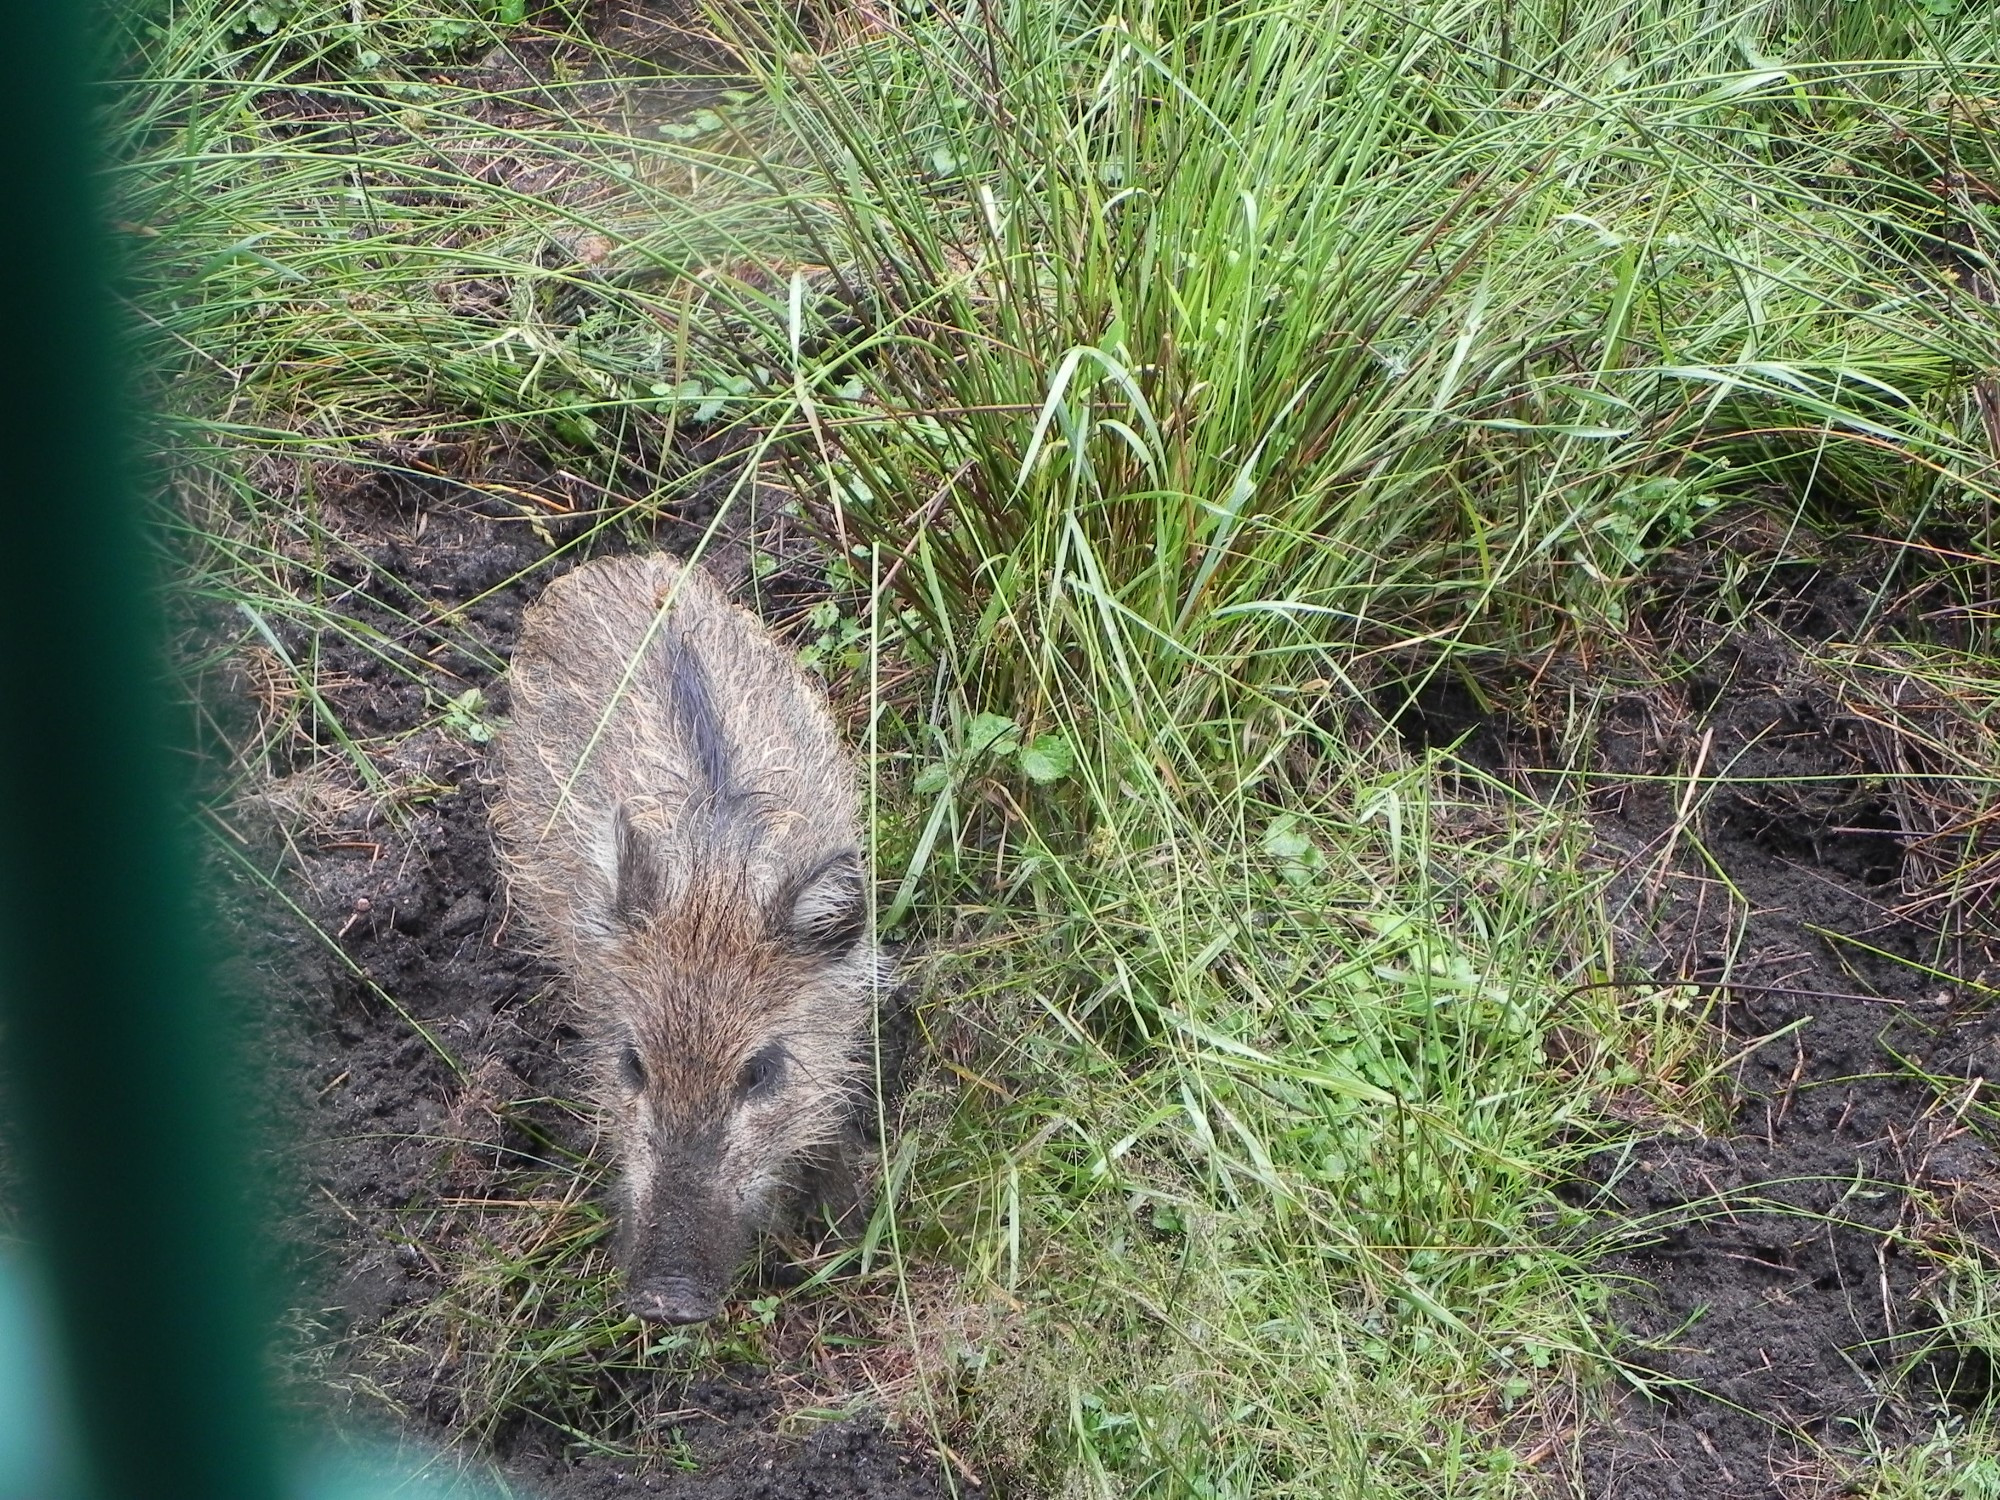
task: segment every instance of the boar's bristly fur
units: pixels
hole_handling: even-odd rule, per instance
[[[575,984],[621,1178],[620,1239],[630,1306],[646,1319],[690,1323],[714,1316],[758,1230],[768,1227],[814,1173],[842,1175],[841,1152],[869,1066],[872,1004],[881,964],[869,934],[853,768],[818,684],[701,570],[656,555],[596,560],[557,580],[528,612],[510,671],[512,716],[499,742],[503,789],[494,815],[516,911]]]

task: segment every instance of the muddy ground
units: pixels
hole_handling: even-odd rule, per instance
[[[2000,1060],[1990,959],[1977,942],[1948,943],[1897,916],[1903,851],[1895,811],[1882,795],[1868,730],[1804,670],[1790,643],[1756,632],[1725,645],[1696,691],[1714,702],[1679,723],[1661,723],[1639,706],[1613,720],[1602,743],[1611,773],[1685,770],[1699,754],[1740,782],[1720,786],[1693,824],[1714,865],[1680,849],[1663,871],[1658,863],[1682,814],[1674,783],[1614,784],[1600,793],[1602,836],[1628,859],[1627,910],[1652,927],[1645,967],[1656,976],[1730,980],[1718,1017],[1735,1049],[1754,1049],[1735,1072],[1742,1096],[1729,1136],[1648,1141],[1595,1164],[1610,1203],[1631,1217],[1631,1245],[1612,1265],[1636,1281],[1619,1309],[1621,1322],[1651,1346],[1636,1361],[1666,1379],[1657,1406],[1628,1403],[1625,1430],[1593,1450],[1589,1493],[1637,1499],[1695,1493],[1723,1497],[1813,1493],[1827,1477],[1810,1455],[1813,1444],[1851,1450],[1869,1431],[1887,1447],[1929,1435],[1938,1420],[1984,1404],[1991,1381],[1984,1354],[1938,1342],[1925,1296],[1941,1289],[1935,1249],[1955,1239],[2000,1248],[2000,1162],[1968,1110]],[[1809,584],[1815,608],[1853,594],[1844,579]],[[1736,915],[1723,882],[1732,883],[1748,915]]]
[[[1819,1455],[1911,1440],[1989,1399],[1986,1356],[1938,1338],[1939,1246],[2000,1247],[2000,1165],[1982,1133],[1981,1082],[2000,1065],[1990,954],[1973,935],[1949,945],[1902,916],[1904,840],[1880,779],[1880,739],[1811,665],[1812,644],[1854,626],[1874,586],[1835,569],[1801,569],[1748,627],[1711,634],[1677,682],[1638,676],[1605,714],[1590,805],[1629,939],[1629,970],[1714,995],[1741,1097],[1728,1131],[1656,1130],[1599,1157],[1573,1192],[1626,1288],[1615,1308],[1632,1368],[1651,1390],[1624,1397],[1618,1422],[1589,1436],[1573,1492],[1604,1500],[1700,1495],[1726,1500],[1834,1493],[1848,1472]],[[323,781],[340,760],[311,745],[259,796],[296,860],[293,896],[338,949],[296,934],[284,960],[305,976],[284,1093],[309,1102],[299,1256],[319,1292],[308,1311],[325,1378],[369,1412],[386,1399],[426,1442],[481,1439],[524,1493],[902,1497],[945,1494],[942,1460],[918,1433],[886,1431],[879,1416],[800,1425],[799,1414],[866,1400],[866,1381],[774,1333],[758,1363],[727,1343],[677,1357],[605,1361],[588,1386],[554,1397],[545,1420],[516,1409],[495,1425],[467,1403],[471,1364],[446,1324],[416,1319],[496,1230],[491,1204],[561,1189],[587,1196],[594,1144],[585,1114],[565,1104],[571,1038],[550,972],[512,943],[486,826],[489,758],[476,738],[439,719],[439,700],[473,685],[504,715],[503,661],[527,594],[575,558],[548,556],[563,534],[460,486],[358,470],[319,482],[325,522],[351,540],[340,610],[432,655],[440,673],[430,692],[356,644],[324,646],[325,693],[354,734],[398,741],[383,763],[394,803]],[[1417,735],[1533,785],[1543,759],[1532,731],[1439,701]],[[782,630],[816,586],[810,565],[783,563],[763,581],[764,605]],[[596,546],[690,545],[704,517],[694,514],[606,535]],[[754,545],[799,557],[799,542],[736,534],[717,550],[719,575],[743,584]],[[578,1412],[595,1402],[621,1415],[580,1432]],[[522,472],[507,477],[516,497],[554,481]]]
[[[1846,1493],[1865,1468],[1851,1456],[1918,1440],[1987,1404],[1993,1391],[1987,1353],[1942,1336],[1934,1302],[1945,1290],[1940,1253],[2000,1250],[2000,1176],[1983,1089],[2000,1064],[1999,967],[1976,922],[1946,939],[1933,924],[1907,921],[1906,834],[1882,774],[1890,769],[1881,721],[1850,706],[1815,657],[1823,643],[1863,639],[1883,581],[1883,558],[1785,568],[1750,622],[1725,629],[1688,621],[1691,597],[1674,591],[1654,601],[1655,649],[1605,714],[1588,802],[1627,940],[1627,974],[1694,981],[1686,995],[1713,1000],[1738,1100],[1727,1131],[1664,1130],[1598,1155],[1568,1197],[1590,1211],[1607,1270],[1625,1281],[1613,1309],[1635,1379],[1614,1424],[1588,1433],[1573,1488],[1593,1500],[1760,1500]],[[1426,706],[1419,737],[1530,787],[1549,760],[1534,732],[1444,693]]]
[[[477,1438],[523,1495],[570,1497],[654,1493],[708,1497],[924,1497],[944,1494],[935,1451],[875,1417],[800,1421],[800,1414],[875,1406],[865,1389],[791,1348],[783,1325],[764,1329],[744,1308],[756,1284],[731,1309],[735,1341],[645,1353],[634,1332],[629,1355],[600,1358],[582,1387],[551,1393],[540,1421],[530,1395],[497,1415],[475,1396],[483,1353],[477,1327],[421,1316],[439,1298],[464,1300],[467,1263],[520,1250],[539,1232],[593,1240],[575,1313],[617,1322],[591,1159],[599,1156],[586,1113],[572,1104],[571,1032],[551,971],[519,947],[496,876],[487,821],[490,769],[483,724],[506,711],[502,664],[529,596],[579,557],[549,555],[573,526],[523,513],[521,496],[566,500],[548,473],[509,472],[510,501],[496,502],[451,485],[356,469],[318,474],[324,522],[352,548],[329,569],[348,586],[336,610],[437,663],[430,681],[416,681],[366,644],[329,635],[320,644],[321,691],[351,736],[396,747],[378,758],[382,784],[366,787],[336,747],[293,738],[273,747],[275,777],[251,788],[234,816],[244,842],[287,869],[279,885],[308,921],[288,920],[267,965],[297,1014],[279,1031],[280,1113],[306,1143],[279,1177],[302,1191],[290,1206],[294,1270],[307,1284],[297,1356],[319,1383],[350,1393],[349,1413],[366,1425],[393,1409],[421,1443]],[[606,532],[591,550],[651,545],[691,548],[708,516],[696,513]],[[816,579],[779,565],[756,591],[781,630]],[[740,533],[714,547],[715,572],[740,586],[749,571]],[[487,695],[475,713],[453,719],[439,705],[473,687]],[[250,670],[232,686],[253,703],[278,691]],[[766,556],[786,554],[781,530],[759,537]],[[304,650],[304,631],[280,629],[286,648]],[[554,1312],[524,1322],[543,1337]]]

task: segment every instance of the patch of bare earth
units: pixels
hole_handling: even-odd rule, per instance
[[[1985,881],[1987,811],[1965,755],[1978,754],[1977,703],[1944,701],[1899,640],[1924,639],[1932,663],[1939,632],[1924,589],[1884,610],[1882,557],[1781,568],[1752,618],[1725,629],[1697,619],[1700,586],[1683,579],[1659,599],[1637,642],[1643,660],[1603,713],[1588,798],[1634,980],[1682,983],[1693,1003],[1713,1002],[1737,1102],[1726,1131],[1667,1130],[1600,1153],[1574,1192],[1623,1287],[1612,1310],[1637,1384],[1620,1399],[1615,1421],[1587,1435],[1571,1491],[1598,1500],[1791,1500],[1848,1492],[1868,1450],[1918,1440],[1991,1398],[1986,1355],[1953,1343],[1938,1312],[1946,1259],[2000,1255],[2000,1171],[1987,1083],[2000,1068],[1999,966]],[[1439,696],[1418,717],[1423,735],[1528,785],[1543,781],[1540,735]],[[1609,660],[1564,666],[1599,679],[1619,673]],[[1917,762],[1962,774],[1898,781]]]

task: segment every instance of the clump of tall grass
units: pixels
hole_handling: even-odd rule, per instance
[[[769,306],[757,364],[796,374],[778,419],[793,432],[802,487],[823,495],[833,529],[889,548],[902,603],[979,648],[954,671],[1018,702],[1019,664],[1096,639],[1113,616],[1132,625],[1139,664],[1175,676],[1206,660],[1231,681],[1322,675],[1327,654],[1505,642],[1525,654],[1570,623],[1617,621],[1620,585],[1714,506],[1774,482],[1872,502],[1919,470],[1982,483],[1946,405],[1993,356],[1993,320],[1970,326],[1907,190],[1857,152],[1860,138],[1946,84],[1978,88],[1991,70],[1904,69],[1895,110],[1874,100],[1871,74],[1772,56],[1757,6],[1723,19],[1678,8],[1493,9],[1446,0],[1404,11],[1276,5],[986,8],[974,18],[923,17],[817,64],[783,38],[744,49],[814,168],[802,223],[874,318],[853,403],[826,397],[809,351],[809,298]]]

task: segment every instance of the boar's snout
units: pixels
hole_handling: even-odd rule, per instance
[[[642,1286],[635,1285],[628,1290],[627,1300],[630,1310],[643,1321],[675,1325],[697,1324],[714,1318],[720,1310],[720,1299],[715,1292],[686,1277],[666,1277]]]
[[[631,1210],[620,1225],[627,1307],[643,1320],[669,1324],[695,1324],[714,1318],[750,1246],[753,1228],[733,1196],[687,1161],[670,1161],[662,1171],[636,1184]]]

